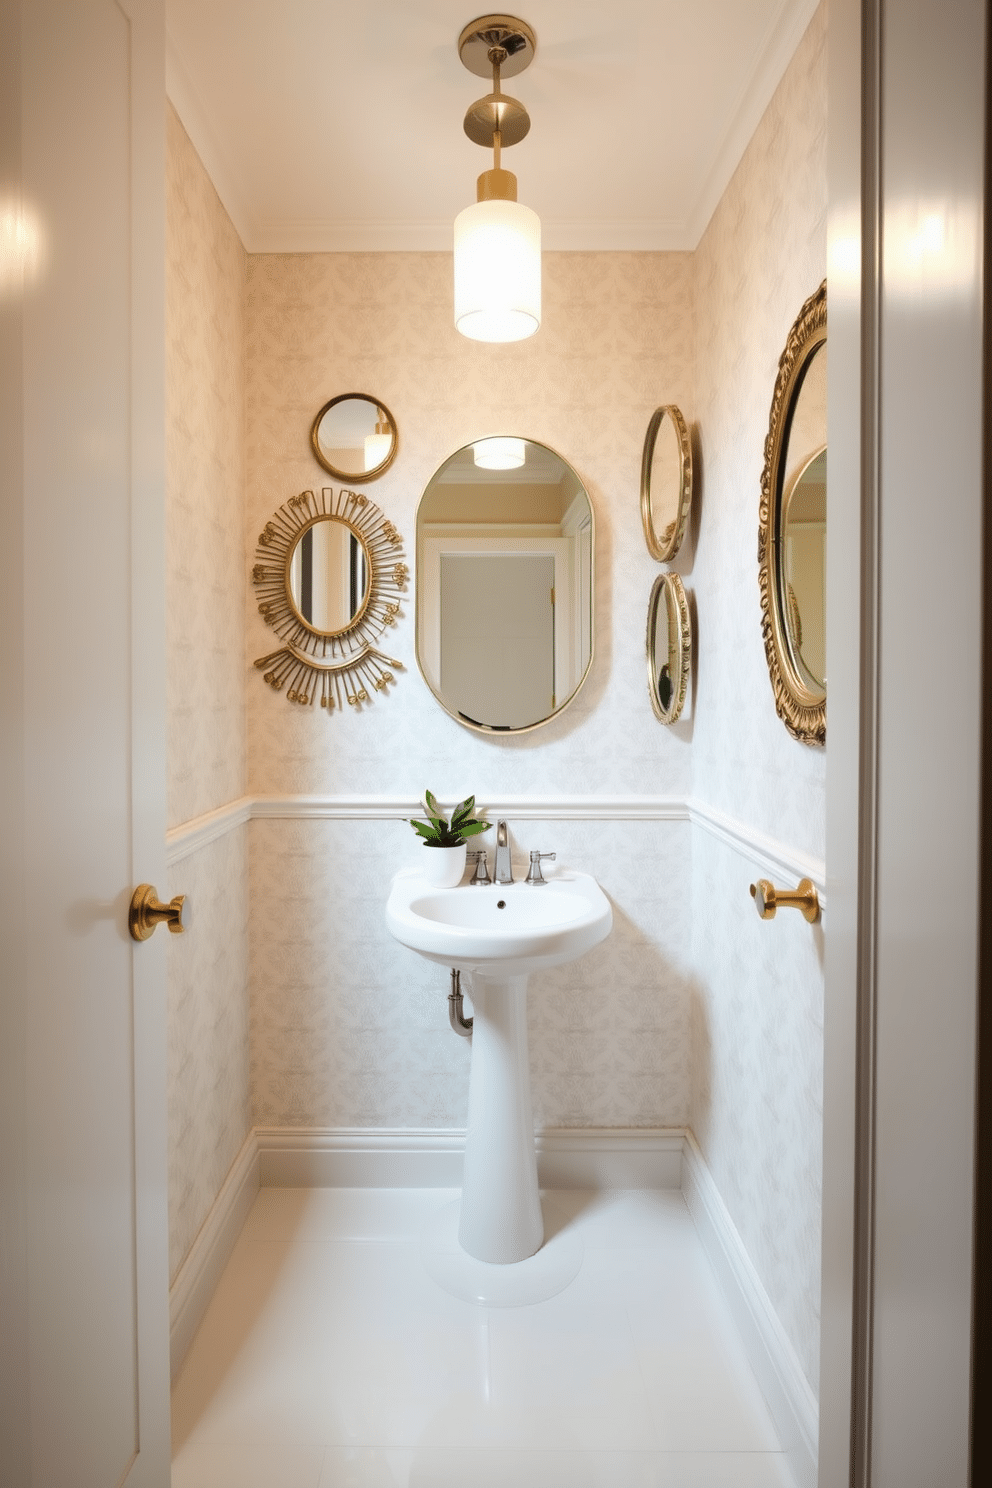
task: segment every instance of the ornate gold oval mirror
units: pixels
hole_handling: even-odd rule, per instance
[[[685,590],[678,575],[666,572],[655,580],[648,606],[646,639],[648,690],[655,716],[663,723],[672,724],[680,717],[686,700],[691,664],[691,623]]]
[[[297,704],[312,704],[319,695],[321,706],[329,710],[346,702],[357,707],[394,680],[393,671],[403,664],[379,651],[373,643],[397,618],[408,577],[400,535],[375,504],[359,493],[323,488],[319,498],[310,490],[290,499],[274,515],[260,534],[252,575],[258,597],[258,611],[285,643],[282,648],[255,661],[269,685]]]
[[[764,644],[776,708],[791,735],[805,743],[824,743],[826,716],[826,667],[825,650],[827,303],[825,282],[805,303],[793,326],[781,359],[773,396],[762,477],[758,555]]]
[[[311,442],[316,459],[332,475],[343,481],[365,482],[378,478],[391,464],[397,449],[397,431],[395,422],[385,405],[365,394],[352,393],[337,396],[324,405],[317,414],[311,432]]]
[[[643,528],[649,552],[658,561],[671,563],[681,546],[691,510],[693,490],[693,474],[690,436],[685,420],[677,406],[667,405],[656,409],[649,423],[642,454],[640,499]]]
[[[589,672],[593,651],[594,511],[575,469],[547,446],[525,438],[482,439],[461,449],[444,462],[426,486],[417,515],[416,657],[429,688],[448,713],[466,727],[482,732],[522,732],[546,723],[572,701]]]

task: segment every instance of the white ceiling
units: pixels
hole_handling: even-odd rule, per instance
[[[169,93],[248,251],[450,249],[453,216],[475,198],[475,178],[493,159],[463,134],[463,113],[489,86],[462,66],[455,46],[462,27],[480,13],[478,0],[167,0]],[[694,249],[814,11],[818,0],[521,0],[521,14],[538,35],[535,62],[503,89],[522,100],[531,115],[531,134],[503,157],[518,176],[520,200],[540,213],[546,249]]]

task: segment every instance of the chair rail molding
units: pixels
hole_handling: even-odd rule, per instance
[[[734,850],[772,878],[811,878],[817,889],[822,910],[826,903],[826,866],[824,860],[804,853],[697,799],[662,796],[535,795],[479,799],[480,810],[516,821],[645,821],[688,822]],[[181,861],[210,843],[253,820],[402,820],[418,813],[423,807],[418,797],[394,795],[360,795],[248,794],[168,830],[167,855],[170,866]]]

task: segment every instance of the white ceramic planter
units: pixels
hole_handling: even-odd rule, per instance
[[[439,887],[451,888],[458,885],[464,873],[466,862],[467,844],[463,843],[456,847],[438,847],[422,844],[421,851],[420,873],[429,882]]]

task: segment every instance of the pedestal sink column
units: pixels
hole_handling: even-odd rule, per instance
[[[544,1232],[538,1189],[530,1088],[526,1010],[528,978],[524,976],[493,978],[475,973],[472,980],[473,1028],[468,1121],[458,1239],[464,1251],[479,1260],[499,1264],[521,1261],[533,1255],[542,1245]]]

